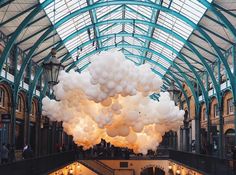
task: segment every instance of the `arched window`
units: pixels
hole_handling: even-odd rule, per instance
[[[31,108],[31,115],[35,115],[36,113],[35,107],[35,103],[33,101]]]
[[[204,108],[203,111],[202,116],[203,116],[202,120],[205,121],[207,119],[206,116],[206,108]]]
[[[22,103],[23,105],[22,97],[20,96],[18,96],[18,101],[16,109],[18,112],[22,112]]]
[[[227,114],[233,114],[234,112],[233,99],[234,98],[231,98],[227,100]]]
[[[233,150],[234,145],[235,131],[234,129],[228,129],[225,133],[225,140],[224,138],[225,142],[225,153],[227,158],[231,158]]]
[[[5,92],[3,88],[0,88],[0,106],[3,107],[5,106]]]
[[[219,111],[218,104],[214,104],[214,117],[217,118],[219,117]]]

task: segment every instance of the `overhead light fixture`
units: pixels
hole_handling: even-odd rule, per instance
[[[57,49],[56,51],[55,44],[55,34],[53,37],[53,45],[54,45],[52,49],[51,50],[51,58],[47,61],[43,63],[43,66],[48,83],[50,87],[51,87],[57,84],[58,82],[58,77],[59,73],[63,68],[62,64],[60,62],[56,57]],[[52,24],[55,24],[55,14],[56,10],[55,5],[55,1],[54,4],[54,10],[53,8],[54,16],[54,23]]]
[[[56,49],[54,48],[52,48],[51,53],[51,58],[48,62],[44,62],[43,65],[43,69],[44,67],[46,77],[49,85],[53,86],[57,84],[58,84],[59,80],[58,82],[58,76],[60,71],[63,70],[64,67],[63,66],[57,58],[56,60]]]

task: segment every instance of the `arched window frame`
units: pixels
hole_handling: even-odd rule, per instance
[[[2,88],[0,88],[0,105],[1,107],[5,107],[5,94],[6,94],[4,89]]]
[[[36,108],[36,104],[33,100],[31,107],[31,114],[32,116],[36,116],[36,111],[37,113]]]
[[[23,100],[21,96],[19,94],[18,99],[17,105],[16,108],[17,113],[18,112],[22,112],[22,106]]]
[[[230,98],[228,99],[227,100],[227,115],[233,114],[234,112],[233,99],[234,98]]]

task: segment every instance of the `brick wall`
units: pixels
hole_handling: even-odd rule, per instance
[[[227,107],[228,109],[227,103],[227,99],[228,101],[231,97],[232,99],[232,95],[231,91],[228,91],[224,94],[223,99],[223,108],[224,126],[224,133],[229,129],[234,129],[234,115],[232,114],[227,114]],[[210,112],[211,124],[214,125],[218,125],[219,123],[219,117],[215,117],[215,112],[214,105],[218,103],[216,98],[214,97],[213,97],[210,102]],[[201,107],[201,126],[202,128],[206,128],[207,124],[207,120],[204,121],[203,118],[203,112],[206,107],[204,103]]]

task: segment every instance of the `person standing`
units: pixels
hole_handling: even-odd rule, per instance
[[[33,152],[30,145],[28,145],[27,150],[26,148],[23,152],[23,159],[26,159],[33,158]]]
[[[8,157],[9,151],[6,146],[4,142],[3,144],[1,154],[1,158],[2,164],[8,163]]]

